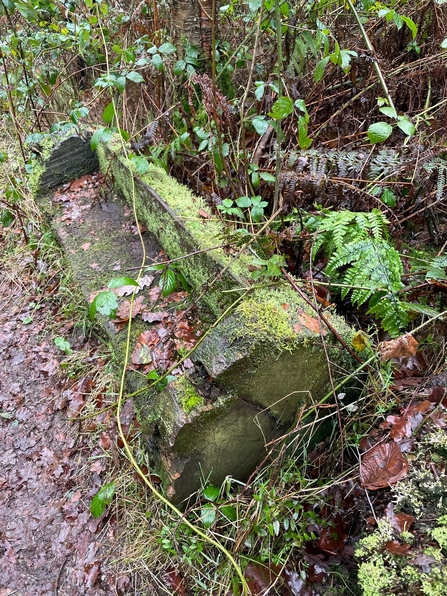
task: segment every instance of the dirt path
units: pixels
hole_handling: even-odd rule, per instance
[[[104,528],[104,521],[93,519],[87,506],[101,483],[101,458],[92,458],[87,436],[78,434],[78,424],[67,421],[67,408],[83,389],[78,384],[63,382],[60,372],[61,353],[45,330],[48,324],[47,309],[33,310],[31,305],[35,291],[31,278],[25,287],[18,285],[0,270],[0,558],[0,595],[34,596],[121,595],[128,593],[129,577],[119,577],[108,568],[107,547],[115,531],[110,523]],[[94,352],[96,346],[88,344],[87,348]]]

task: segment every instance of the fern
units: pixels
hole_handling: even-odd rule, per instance
[[[400,300],[399,295],[404,286],[401,279],[403,271],[402,264],[399,254],[392,246],[388,240],[387,226],[389,222],[379,210],[375,209],[368,213],[345,211],[331,212],[321,215],[316,225],[318,235],[312,251],[312,258],[316,256],[318,251],[323,248],[329,259],[325,272],[330,277],[345,285],[341,292],[342,299],[350,295],[352,305],[359,307],[369,300],[369,313],[373,315],[380,321],[384,330],[396,337],[408,323],[407,305]]]
[[[444,192],[444,188],[447,183],[447,163],[444,159],[437,157],[427,162],[423,165],[423,169],[429,174],[431,174],[436,171],[437,173],[436,196],[436,200],[439,201],[442,199]]]

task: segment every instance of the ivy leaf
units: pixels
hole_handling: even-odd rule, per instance
[[[113,102],[110,102],[104,109],[102,114],[102,118],[105,123],[108,124],[112,121],[115,115],[115,111]]]
[[[106,291],[98,294],[92,302],[89,309],[89,316],[92,321],[97,311],[98,312],[106,316],[111,316],[118,307],[118,301],[117,296],[112,292]]]
[[[139,73],[135,71],[130,71],[126,76],[127,79],[135,83],[141,83],[145,81],[144,77]]]
[[[205,498],[209,501],[215,501],[218,497],[220,492],[219,488],[211,484],[210,484],[203,490],[203,494]]]
[[[376,122],[378,123],[371,124],[368,129],[367,134],[370,141],[373,144],[381,143],[382,142],[389,138],[393,130],[392,126],[385,122]]]
[[[216,519],[216,509],[212,503],[205,503],[201,509],[201,515],[200,513],[201,520],[205,528],[210,528],[214,523]]]
[[[278,98],[278,100],[272,105],[272,111],[268,115],[276,120],[282,120],[292,113],[293,109],[293,101],[291,98],[284,96]]]

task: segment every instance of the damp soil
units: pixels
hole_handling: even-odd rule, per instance
[[[35,285],[32,279],[14,281],[10,274],[0,270],[0,552],[0,596],[77,596],[124,595],[128,593],[130,579],[114,571],[108,554],[116,537],[113,519],[92,518],[88,505],[101,484],[102,465],[90,448],[88,436],[79,432],[79,423],[69,421],[70,409],[82,393],[82,386],[63,376],[60,365],[63,355],[54,343],[54,338],[46,332],[49,316],[57,319],[57,312],[50,313],[46,308],[36,310]],[[96,345],[77,338],[91,358],[95,357]],[[67,332],[73,323],[69,322],[62,331]]]

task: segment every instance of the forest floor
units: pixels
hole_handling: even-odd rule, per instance
[[[13,267],[0,266],[0,425],[0,596],[36,596],[125,595],[130,584],[129,576],[118,576],[110,559],[110,549],[116,539],[116,519],[112,516],[93,518],[89,510],[89,501],[101,485],[106,458],[103,450],[93,444],[78,422],[70,419],[85,401],[85,396],[92,382],[90,372],[104,364],[102,347],[94,337],[87,340],[80,333],[77,340],[82,356],[65,370],[61,365],[64,355],[53,340],[73,331],[75,322],[59,314],[60,305],[51,302],[51,293],[57,294],[59,280],[53,276],[53,288],[47,285],[43,294],[31,255],[24,252]],[[6,238],[0,234],[0,253],[5,254],[8,248]],[[82,365],[84,374],[80,376],[75,374],[77,365]],[[36,269],[47,267],[41,260]]]

